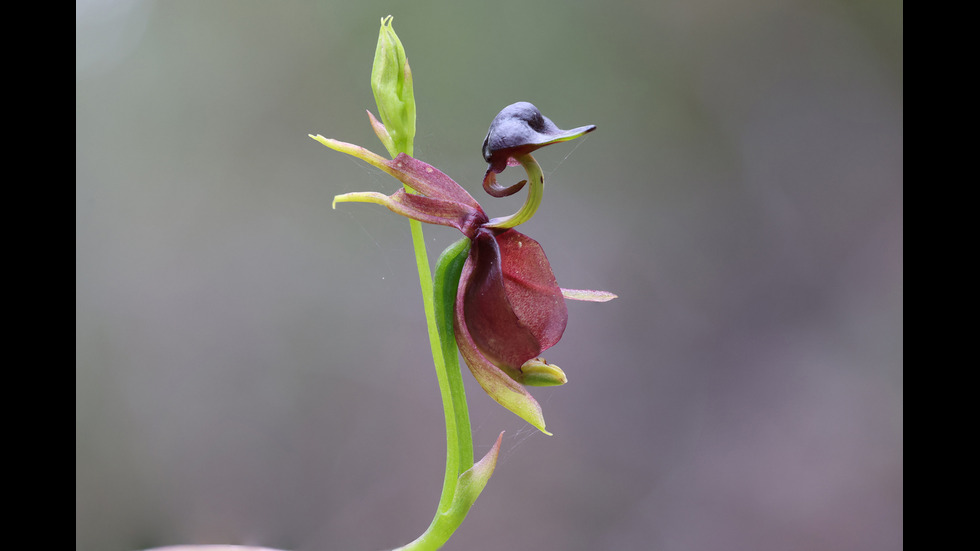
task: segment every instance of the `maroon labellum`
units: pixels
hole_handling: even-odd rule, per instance
[[[476,234],[461,277],[456,307],[458,324],[457,331],[468,331],[484,357],[520,381],[521,366],[558,342],[564,331],[567,321],[567,311],[564,300],[543,250],[536,241],[512,229],[501,231],[482,228]]]

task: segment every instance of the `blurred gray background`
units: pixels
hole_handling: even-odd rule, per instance
[[[372,204],[329,207],[334,194],[362,190],[393,192],[396,180],[307,138],[317,132],[385,152],[368,125],[365,109],[375,109],[368,81],[381,17],[391,13],[413,68],[418,109],[417,155],[467,186],[492,217],[511,213],[524,198],[491,199],[478,186],[485,169],[479,149],[492,117],[509,102],[530,100],[560,126],[599,125],[589,137],[538,152],[548,183],[542,210],[521,229],[544,245],[561,286],[612,290],[622,298],[607,304],[572,303],[565,338],[545,355],[569,374],[566,387],[535,389],[554,437],[544,436],[492,402],[465,373],[478,456],[506,429],[498,470],[447,550],[892,550],[903,546],[903,6],[898,1],[757,0],[409,2],[83,1],[76,2],[76,549],[113,551],[176,543],[240,543],[298,550],[380,550],[409,542],[428,525],[438,500],[445,454],[442,412],[429,352],[407,221]],[[454,229],[427,227],[431,258],[458,236]]]

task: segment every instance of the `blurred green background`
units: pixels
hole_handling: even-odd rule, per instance
[[[380,18],[391,13],[413,68],[419,119],[415,153],[468,187],[493,217],[511,213],[524,198],[492,199],[480,191],[482,139],[496,111],[517,100],[531,101],[560,126],[599,125],[589,137],[538,152],[548,183],[541,211],[521,229],[544,245],[561,286],[611,290],[622,298],[609,304],[571,303],[566,337],[545,356],[568,373],[568,386],[534,390],[555,437],[544,436],[492,402],[466,375],[478,456],[506,429],[496,473],[447,550],[886,550],[903,548],[903,5],[897,1],[757,0],[410,2],[76,1],[76,549],[110,551],[179,543],[241,543],[299,550],[376,550],[407,543],[427,526],[439,498],[444,456],[442,413],[428,347],[406,220],[374,205],[329,205],[338,192],[398,189],[396,180],[307,138],[316,132],[385,152],[368,125],[365,109],[374,109],[369,78]],[[454,230],[428,227],[431,257],[458,237]]]

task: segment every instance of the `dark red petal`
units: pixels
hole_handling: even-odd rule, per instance
[[[422,195],[435,198],[464,204],[482,212],[482,208],[470,194],[452,179],[434,167],[422,161],[401,153],[391,161],[386,161],[392,175]]]
[[[460,284],[466,287],[463,293],[463,308],[466,325],[474,341],[486,357],[497,365],[516,370],[525,362],[558,342],[567,324],[567,312],[562,295],[543,250],[536,241],[512,229],[497,234],[484,228],[477,232],[467,263],[472,266],[469,277]]]
[[[472,238],[479,226],[488,220],[482,210],[463,204],[441,199],[407,193],[403,190],[399,190],[390,196],[386,206],[395,213],[426,223],[443,225],[453,227],[460,230],[466,236]]]

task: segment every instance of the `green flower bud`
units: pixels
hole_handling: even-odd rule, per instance
[[[382,123],[391,139],[383,141],[391,156],[396,157],[398,153],[413,154],[413,142],[416,129],[416,112],[411,72],[403,46],[392,27],[392,16],[381,19],[381,27],[373,67],[371,81],[372,88]]]

